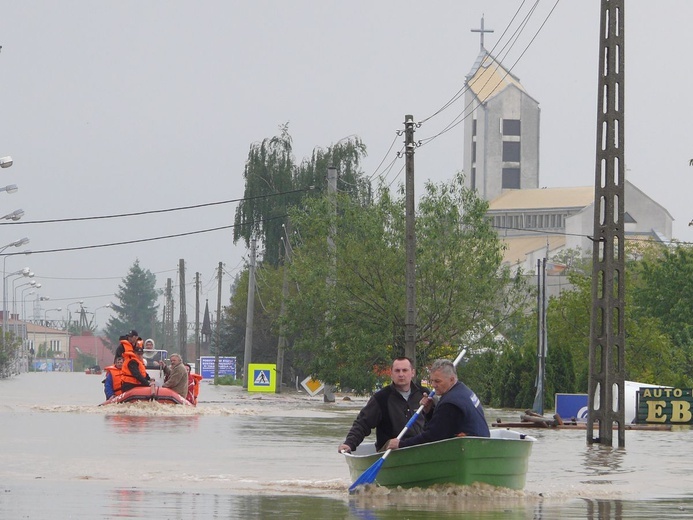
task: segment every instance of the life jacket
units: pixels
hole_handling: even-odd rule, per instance
[[[188,393],[186,399],[191,403],[196,405],[200,387],[199,383],[202,379],[202,376],[200,374],[196,374],[190,373],[188,376]]]
[[[122,373],[122,369],[118,369],[115,365],[112,365],[104,368],[106,371],[111,374],[114,393],[116,396],[122,394],[121,383]]]
[[[129,366],[130,361],[134,360],[138,362],[140,373],[144,376],[146,376],[146,366],[140,358],[132,350],[124,352],[124,361],[121,373],[121,383],[127,383],[138,386],[142,386],[142,383],[135,377],[131,373]]]
[[[125,352],[132,352],[134,347],[127,339],[120,339],[119,341],[120,345],[116,348],[114,362],[116,357],[120,356],[124,356]]]

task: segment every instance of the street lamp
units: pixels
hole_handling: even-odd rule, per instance
[[[2,318],[2,322],[3,342],[5,335],[6,331],[7,309],[7,300],[6,279],[5,275],[6,269],[6,264],[7,256],[13,256],[9,254],[5,254],[3,260],[3,301]],[[0,254],[6,249],[10,247],[20,247],[30,242],[28,237],[24,237],[0,248]],[[24,254],[30,254],[30,251],[25,251]]]
[[[42,286],[42,284],[38,283],[30,287],[28,287],[23,290],[22,291],[21,299],[22,303],[22,318],[26,323],[27,319],[25,302],[26,304],[26,299],[24,295],[27,290],[31,290],[26,296],[37,293],[34,289],[40,289]]]
[[[13,165],[13,161],[11,156],[6,156],[1,158],[0,159],[0,168],[7,168]]]
[[[9,220],[16,221],[20,220],[23,216],[25,212],[21,209],[19,209],[5,215],[2,217],[0,217],[0,220]]]
[[[63,308],[59,307],[58,308],[48,309],[44,311],[44,342],[45,350],[46,368],[46,372],[48,372],[48,347],[47,332],[48,326],[47,317],[47,313],[51,311],[56,311],[61,312]]]
[[[16,278],[13,282],[13,292],[12,311],[12,315],[19,316],[19,312],[17,302],[21,300],[17,299],[16,291],[21,287],[29,285],[33,288],[37,286],[42,286],[34,280],[21,284],[15,287],[14,284]],[[29,273],[28,277],[33,279],[34,273]]]
[[[96,323],[96,311],[100,309],[108,308],[110,309],[112,305],[108,304],[103,306],[98,307],[92,312],[93,318],[94,329],[93,333],[94,341],[94,355],[96,360],[96,364],[99,365],[99,358],[97,350],[97,337],[96,333],[98,327]]]

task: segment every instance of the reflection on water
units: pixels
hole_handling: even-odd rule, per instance
[[[584,453],[584,468],[587,473],[596,476],[602,476],[617,473],[621,473],[625,471],[622,467],[622,463],[626,453],[625,448],[613,447],[600,444],[592,444],[586,446]],[[600,481],[604,483],[609,481]]]
[[[0,382],[0,445],[3,449],[0,470],[0,519],[99,518],[197,518],[434,519],[442,518],[525,519],[586,518],[603,520],[633,518],[693,518],[693,476],[687,456],[692,436],[690,429],[661,432],[628,431],[625,449],[586,444],[584,431],[554,430],[530,430],[538,440],[534,445],[524,492],[480,486],[444,486],[422,490],[390,490],[374,486],[349,496],[350,476],[344,459],[336,450],[365,399],[328,404],[304,394],[255,396],[238,388],[203,386],[200,406],[190,409],[152,402],[100,407],[102,387],[99,379],[80,374],[27,374]]]

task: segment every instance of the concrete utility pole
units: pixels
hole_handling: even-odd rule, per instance
[[[406,227],[406,304],[405,327],[405,356],[411,359],[416,367],[416,293],[415,289],[416,277],[416,252],[415,219],[414,174],[414,152],[415,148],[414,137],[414,123],[412,115],[405,115],[405,149],[406,171],[405,187]]]
[[[335,243],[336,229],[337,205],[337,169],[333,166],[328,167],[327,181],[327,189],[332,208],[332,223],[329,230],[327,240],[328,252],[331,259],[331,263],[327,277],[326,283],[330,294],[334,294],[334,287],[336,283],[336,247]],[[335,314],[334,300],[330,300],[326,314],[327,324],[326,330],[331,332],[333,322]],[[334,390],[332,386],[325,384],[323,391],[323,401],[329,403],[335,402]]]
[[[171,278],[167,278],[167,282],[165,292],[164,321],[164,344],[163,349],[168,349],[173,346],[174,330],[173,320],[174,312],[174,306],[172,292],[172,282]]]
[[[251,361],[252,353],[253,331],[254,306],[255,286],[255,273],[256,251],[256,239],[252,238],[251,243],[247,303],[246,328],[244,356],[244,371],[243,388],[247,389],[249,376],[248,367]]]
[[[200,293],[200,273],[196,271],[195,280],[195,296],[196,300],[195,305],[195,356],[196,370],[199,374],[201,369],[199,365],[201,354],[200,329],[200,303],[199,299]]]
[[[284,247],[283,266],[282,300],[280,310],[280,319],[283,320],[286,315],[286,301],[288,298],[288,266],[290,262],[290,249],[289,238],[291,234],[291,228],[290,221],[287,217],[287,222],[284,228],[285,235],[282,239],[282,243]],[[285,326],[282,321],[280,327],[277,351],[276,374],[276,393],[281,393],[281,389],[283,377],[284,354],[287,346],[287,340],[285,334]]]
[[[214,376],[215,384],[218,384],[219,360],[219,353],[221,346],[221,325],[222,321],[221,314],[221,300],[222,278],[222,272],[223,266],[222,262],[219,262],[218,267],[218,284],[217,307],[217,318],[215,331],[216,331],[215,345],[214,349],[215,353]]]
[[[185,263],[184,259],[179,259],[179,291],[180,305],[178,329],[178,352],[183,356],[183,360],[188,362],[186,349],[187,345],[187,318],[185,290],[186,289],[185,278]]]
[[[625,388],[625,291],[624,192],[625,180],[624,143],[625,75],[624,0],[601,0],[601,7],[597,135],[595,185],[592,287],[592,307],[590,331],[587,442],[612,445],[614,423],[618,428],[618,446],[625,447],[625,414],[624,410]],[[598,423],[599,437],[593,437],[594,423]]]

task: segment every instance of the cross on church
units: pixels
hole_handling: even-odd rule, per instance
[[[481,25],[480,29],[471,29],[471,32],[479,32],[480,34],[480,48],[484,50],[484,33],[493,33],[494,31],[495,30],[490,30],[484,29],[484,16],[482,15],[481,21]]]

